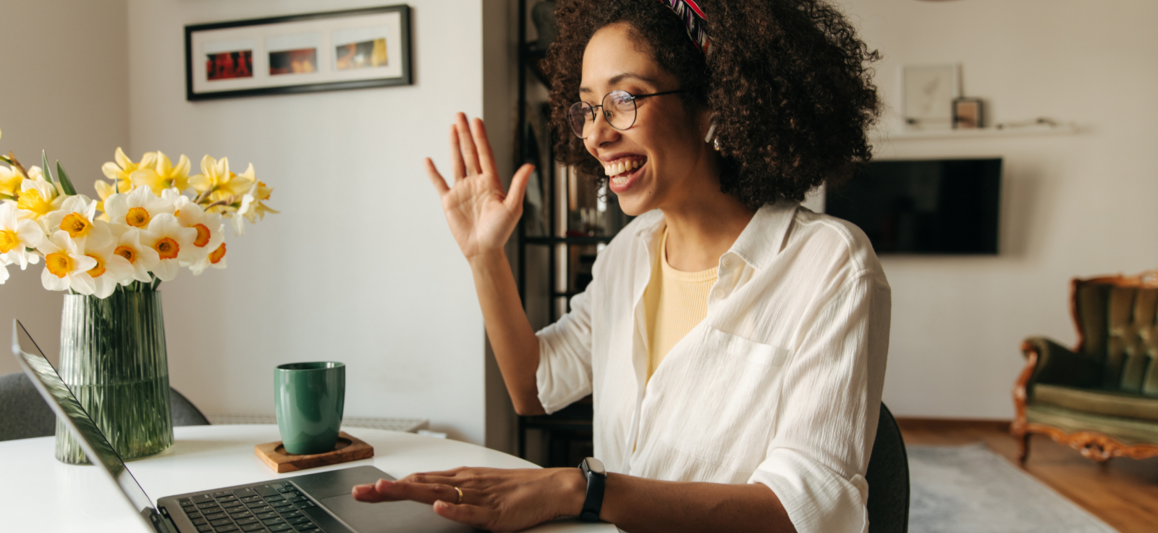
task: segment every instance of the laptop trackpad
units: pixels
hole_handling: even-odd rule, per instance
[[[439,516],[433,510],[431,505],[408,501],[402,502],[372,503],[357,502],[348,494],[320,499],[320,504],[358,533],[392,533],[397,532],[420,533],[444,533],[471,532],[475,531],[472,527],[457,523]]]

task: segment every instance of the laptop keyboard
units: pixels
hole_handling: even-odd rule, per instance
[[[200,533],[263,532],[300,532],[315,533],[323,531],[301,511],[316,507],[315,503],[297,489],[292,483],[287,481],[248,488],[202,494],[177,500],[184,512]]]

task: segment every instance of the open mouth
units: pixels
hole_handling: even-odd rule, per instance
[[[617,160],[604,165],[605,174],[609,177],[613,187],[626,185],[637,175],[639,171],[646,163],[647,159],[639,157],[631,157]]]

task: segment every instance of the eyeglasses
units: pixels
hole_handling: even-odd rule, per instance
[[[618,130],[626,130],[634,124],[637,116],[637,101],[644,98],[679,93],[683,90],[677,90],[641,95],[634,95],[622,90],[618,90],[608,93],[603,99],[601,105],[593,106],[585,102],[580,101],[573,104],[569,110],[570,123],[573,131],[579,138],[585,138],[591,133],[596,116],[594,108],[601,108],[603,116],[612,127]]]

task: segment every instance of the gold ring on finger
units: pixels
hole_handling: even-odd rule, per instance
[[[462,504],[463,500],[463,492],[460,488],[456,487],[452,487],[456,490],[457,494],[457,500],[456,505]]]

